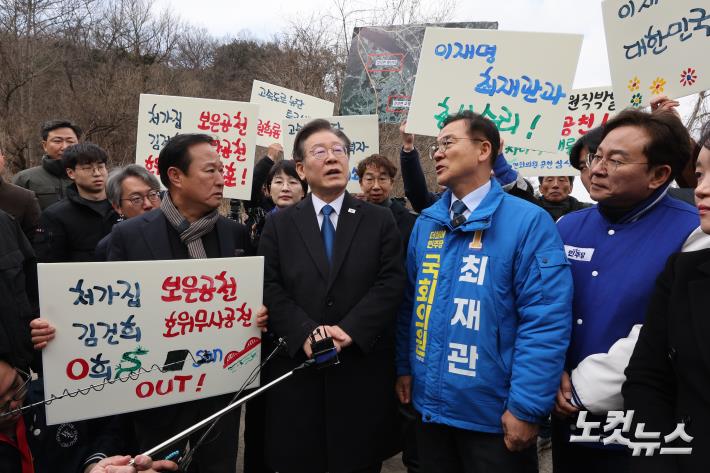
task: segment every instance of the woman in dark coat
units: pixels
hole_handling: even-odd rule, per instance
[[[660,442],[660,448],[655,449],[652,456],[632,457],[631,470],[635,472],[675,473],[709,471],[710,459],[710,247],[703,250],[672,255],[659,278],[646,321],[642,329],[626,372],[627,379],[622,390],[626,410],[634,410],[633,426],[625,436],[636,442]],[[695,199],[699,210],[702,231],[710,235],[710,121],[703,128],[700,152],[696,167],[697,185]],[[642,422],[644,432],[660,432],[658,440],[639,437],[637,430]],[[692,448],[691,454],[662,454],[664,448]],[[679,437],[674,440],[666,437],[675,431],[677,437],[679,424],[683,424],[686,437]]]

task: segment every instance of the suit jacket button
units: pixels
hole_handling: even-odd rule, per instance
[[[333,300],[328,300],[326,304],[327,304],[328,307],[332,307],[334,303]]]
[[[669,360],[673,362],[676,359],[677,355],[677,350],[675,347],[671,347],[668,351],[668,356]]]

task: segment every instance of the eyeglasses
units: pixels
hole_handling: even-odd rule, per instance
[[[160,199],[160,192],[152,190],[147,193],[140,195],[132,195],[131,197],[124,199],[119,199],[122,201],[128,201],[134,206],[141,206],[146,198],[151,202],[154,203],[158,202]]]
[[[28,390],[28,386],[31,379],[30,374],[20,369],[16,369],[16,379],[12,386],[18,386],[7,402],[0,406],[0,414],[4,414],[11,411],[11,402],[20,402],[26,397]]]
[[[270,184],[270,186],[293,187],[301,187],[301,182],[298,181],[294,179],[286,180],[274,179]]]
[[[375,181],[379,183],[381,185],[385,185],[391,182],[392,178],[388,176],[380,176],[376,178],[375,178],[371,176],[367,176],[362,179],[363,182],[369,184],[367,185],[372,185]]]
[[[100,173],[105,171],[106,169],[106,164],[104,163],[97,163],[99,164],[85,165],[79,165],[76,169],[80,171],[93,174],[96,171],[100,172]]]
[[[628,162],[622,161],[608,157],[604,157],[600,155],[589,153],[587,157],[586,163],[590,169],[595,165],[601,163],[607,170],[612,169],[615,171],[621,166],[629,164],[641,164],[646,165],[650,163],[646,162]]]
[[[324,160],[327,156],[329,151],[337,158],[342,158],[348,155],[347,154],[345,147],[340,145],[335,145],[329,148],[320,146],[313,148],[310,152],[313,157],[319,160]]]
[[[458,140],[467,140],[477,142],[483,142],[488,140],[479,139],[477,138],[457,137],[447,137],[442,140],[431,146],[429,150],[429,155],[430,159],[434,160],[434,155],[439,151],[446,152],[446,150]]]

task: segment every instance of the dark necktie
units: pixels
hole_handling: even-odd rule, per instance
[[[461,200],[457,200],[451,205],[451,209],[453,216],[451,222],[451,226],[455,228],[465,222],[466,220],[464,213],[467,209],[467,207]]]
[[[325,249],[329,264],[332,262],[332,257],[335,235],[335,229],[329,215],[335,210],[329,205],[325,205],[321,211],[323,215],[323,221],[321,227],[321,232]]]

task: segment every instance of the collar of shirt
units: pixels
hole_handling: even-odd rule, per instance
[[[331,206],[334,210],[330,216],[331,221],[333,224],[334,228],[338,229],[337,228],[338,217],[341,211],[342,206],[344,199],[344,193],[343,193],[330,203],[325,202],[316,196],[317,195],[312,194],[312,201],[318,221],[319,229],[322,225],[323,215],[321,212],[322,208],[327,204]]]
[[[451,207],[456,201],[461,200],[467,207],[463,214],[467,219],[470,215],[480,204],[491,189],[491,184],[490,180],[483,185],[468,194],[461,199],[459,199],[452,193],[452,198],[450,208],[450,217],[453,218],[453,212],[451,211]]]

